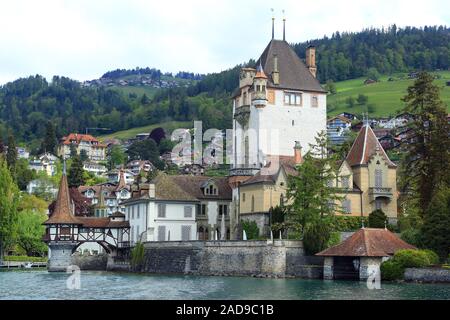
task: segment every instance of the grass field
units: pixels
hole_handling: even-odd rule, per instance
[[[360,114],[366,111],[366,107],[357,105],[351,108],[345,102],[347,98],[351,96],[356,99],[359,93],[368,96],[368,104],[374,104],[374,112],[368,114],[375,117],[394,115],[397,111],[403,107],[403,103],[401,99],[406,93],[407,87],[413,84],[414,80],[408,80],[406,74],[395,74],[391,76],[382,76],[379,82],[374,84],[364,85],[365,78],[361,78],[338,82],[336,82],[337,93],[333,95],[328,95],[327,100],[329,117],[345,111],[351,113]],[[446,82],[450,80],[450,71],[439,71],[432,74],[437,74],[441,77],[434,82],[441,87],[441,98],[447,105],[448,110],[450,110],[450,86],[446,86]],[[393,77],[394,81],[388,81],[389,77]],[[399,80],[402,75],[406,80]]]
[[[160,127],[164,128],[168,133],[178,128],[192,128],[193,124],[192,122],[171,121],[167,122],[145,126],[132,128],[127,130],[119,131],[111,134],[103,135],[99,136],[98,138],[103,141],[107,139],[113,139],[111,138],[122,139],[127,139],[132,138],[136,136],[136,134],[143,133],[147,133],[151,132],[154,128]]]
[[[155,92],[159,90],[158,88],[155,88],[147,86],[111,86],[110,89],[116,90],[121,92],[127,96],[131,93],[135,94],[139,97],[145,94],[150,98],[155,94]]]

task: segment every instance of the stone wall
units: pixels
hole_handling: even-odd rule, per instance
[[[166,273],[204,275],[238,276],[273,277],[291,277],[322,278],[322,265],[323,259],[318,257],[305,257],[301,241],[289,241],[281,240],[267,241],[262,241],[201,241],[179,242],[148,242],[144,244],[145,250],[145,258],[140,270],[142,272],[164,274]]]
[[[450,283],[450,269],[438,268],[406,268],[404,275],[405,281],[420,282],[426,282],[433,283],[435,282]]]
[[[105,271],[107,268],[108,255],[106,254],[93,255],[74,253],[71,258],[71,261],[72,265],[76,265],[82,270],[92,270]]]

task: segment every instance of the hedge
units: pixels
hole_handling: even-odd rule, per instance
[[[47,262],[47,257],[38,257],[20,256],[4,256],[3,259],[4,261],[17,262]]]
[[[380,268],[382,280],[398,280],[403,278],[405,268],[421,268],[436,264],[439,262],[439,258],[437,254],[430,250],[424,250],[407,249],[403,250],[400,250],[395,253],[392,259],[389,260],[382,263]]]
[[[398,262],[392,259],[382,263],[380,268],[382,280],[386,280],[390,281],[395,280],[402,279],[404,275],[404,267]]]
[[[331,228],[333,231],[340,232],[350,232],[355,231],[361,228],[362,226],[362,221],[367,228],[368,224],[368,218],[366,217],[354,216],[335,216],[332,222],[331,223]]]

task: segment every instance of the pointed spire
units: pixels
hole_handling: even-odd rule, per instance
[[[274,23],[275,19],[274,14],[274,10],[275,9],[271,8],[272,16],[272,39],[274,39]]]
[[[126,181],[125,181],[123,169],[120,169],[119,178],[119,182],[116,188],[116,191],[121,189],[125,187],[126,185]]]

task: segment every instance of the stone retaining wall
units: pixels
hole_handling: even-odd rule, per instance
[[[103,271],[107,270],[107,266],[108,256],[107,254],[91,255],[89,255],[76,253],[71,256],[71,261],[72,265],[76,265],[82,270],[86,270]]]
[[[438,268],[406,268],[404,275],[405,281],[420,282],[428,282],[432,283],[437,282],[446,283],[450,283],[450,269]]]
[[[145,257],[140,272],[157,273],[207,275],[236,276],[274,277],[289,277],[322,278],[322,265],[323,259],[319,257],[305,257],[302,242],[298,241],[279,240],[269,241],[212,241],[166,242],[148,242],[144,244],[145,250]]]

